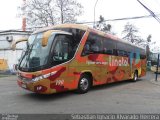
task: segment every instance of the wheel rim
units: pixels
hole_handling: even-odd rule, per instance
[[[138,73],[135,73],[134,78],[135,82],[136,81],[138,77],[137,74]]]
[[[81,78],[80,84],[80,88],[84,91],[88,89],[89,84],[88,79],[84,78],[82,80]]]

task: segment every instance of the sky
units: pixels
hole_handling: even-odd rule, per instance
[[[18,17],[18,6],[20,6],[22,2],[21,1],[23,0],[0,0],[0,17],[1,15],[0,20],[0,30],[16,29],[22,28],[21,27],[21,22],[22,22],[21,18]]]
[[[149,15],[148,11],[145,10],[137,1],[138,0],[98,0],[95,11],[95,21],[99,20],[99,16],[101,15],[106,19],[111,19],[129,17],[141,16],[145,15]],[[160,45],[159,39],[160,39],[159,35],[160,27],[160,23],[159,23],[153,18],[144,18],[146,19],[131,20],[108,22],[107,23],[111,24],[113,28],[113,31],[118,34],[117,35],[118,37],[122,37],[124,35],[120,33],[123,31],[124,25],[128,22],[133,24],[137,27],[140,32],[140,36],[145,39],[150,33],[152,36],[152,42],[156,41],[157,42],[156,46]],[[0,0],[0,17],[1,15],[0,24],[0,30],[17,29],[21,29],[22,24],[22,20],[18,15],[18,6],[22,5],[22,0]],[[78,22],[94,21],[94,7],[96,0],[78,0],[83,6],[84,7],[82,16],[78,16]],[[160,13],[160,0],[141,0],[142,4],[143,3],[154,12],[157,14]]]
[[[111,19],[120,18],[131,17],[147,15],[150,15],[148,11],[141,6],[137,1],[138,0],[98,0],[95,11],[96,16],[96,20],[98,20],[100,15],[101,15],[106,19]],[[156,47],[160,46],[160,39],[159,35],[160,31],[160,23],[159,23],[152,17],[150,18],[141,19],[133,20],[118,21],[110,22],[106,22],[112,25],[113,29],[114,32],[118,34],[116,35],[121,38],[123,37],[122,30],[123,32],[124,26],[127,22],[128,22],[135,25],[138,29],[140,33],[138,34],[144,38],[145,40],[150,33],[152,35],[152,39],[153,43],[155,41],[157,42]],[[86,0],[80,0],[83,6],[84,6],[84,10],[86,10],[83,15],[80,19],[80,21],[94,21],[94,6],[96,2],[96,0],[87,0],[87,2],[86,4]],[[144,4],[150,9],[157,14],[160,13],[160,0],[139,0]]]

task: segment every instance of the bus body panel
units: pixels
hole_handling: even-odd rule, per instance
[[[45,79],[39,80],[41,81],[24,83],[20,80],[18,80],[18,83],[20,87],[27,89],[31,91],[43,94],[47,94],[61,92],[69,90],[73,90],[77,88],[79,80],[80,77],[82,73],[89,72],[93,75],[93,86],[98,85],[115,82],[125,80],[130,79],[134,76],[133,75],[134,74],[129,72],[130,66],[114,66],[104,65],[102,64],[106,64],[110,61],[108,60],[110,56],[104,55],[88,55],[90,56],[82,57],[81,60],[74,60],[71,62],[64,65],[61,65],[57,67],[54,67],[46,71],[44,71],[40,74],[39,72],[35,73],[31,73],[30,75],[36,77],[41,75],[45,75],[52,72],[57,71],[56,74],[53,75]],[[146,72],[145,67],[142,67],[142,70],[140,76],[139,74],[140,77],[145,75]],[[98,58],[97,59],[90,61],[92,57]],[[139,70],[138,67],[133,68]],[[118,57],[115,57],[115,59],[117,58],[118,60]],[[145,63],[145,60],[142,62]],[[132,75],[133,76],[129,75],[132,74]],[[27,78],[29,76],[28,74]],[[26,87],[23,86],[26,85]],[[103,59],[105,60],[100,60]]]

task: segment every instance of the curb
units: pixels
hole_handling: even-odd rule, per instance
[[[150,80],[151,84],[152,83],[160,86],[160,80],[159,78],[156,82],[155,79]]]

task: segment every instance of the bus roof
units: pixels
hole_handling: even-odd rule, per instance
[[[104,32],[93,28],[89,27],[85,25],[77,24],[58,24],[60,25],[56,25],[48,27],[42,28],[38,30],[33,33],[34,34],[41,32],[48,31],[46,30],[51,30],[57,28],[71,28],[80,29],[86,31],[88,30],[95,33],[105,37],[110,38],[114,40],[116,40],[129,45],[143,49],[144,48],[135,45],[129,42],[119,38],[117,36],[107,33]]]
[[[85,25],[75,24],[59,24],[61,25],[56,25],[48,27],[42,28],[34,32],[33,34],[46,31],[49,30],[51,30],[57,28],[75,28],[79,29],[84,30],[86,31],[89,27]]]
[[[108,38],[111,38],[112,40],[116,40],[123,43],[133,46],[138,48],[143,49],[142,47],[137,46],[134,44],[127,41],[123,39],[121,39],[116,36],[109,33],[106,33],[102,31],[96,29],[90,28],[89,28],[91,32],[93,32]]]

